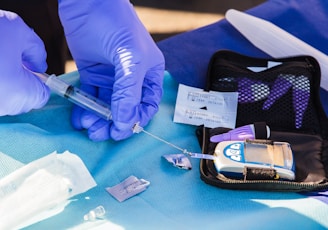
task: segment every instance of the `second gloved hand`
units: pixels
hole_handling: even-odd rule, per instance
[[[40,79],[27,70],[26,68],[36,72],[45,72],[47,68],[46,59],[46,53],[44,45],[40,38],[29,28],[17,14],[11,12],[0,10],[0,96],[0,116],[9,115],[15,115],[27,112],[33,109],[39,108],[47,103],[49,96],[49,89],[42,83]]]
[[[164,57],[137,16],[132,6],[128,0],[59,0],[59,13],[64,29],[70,50],[79,70],[80,76],[81,88],[86,91],[105,101],[111,105],[113,122],[105,121],[79,108],[72,111],[72,125],[78,129],[88,129],[89,138],[96,141],[105,140],[111,138],[117,140],[126,138],[132,134],[132,126],[139,121],[141,126],[145,126],[158,110],[162,94],[162,85],[164,70]]]

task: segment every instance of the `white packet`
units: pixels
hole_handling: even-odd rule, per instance
[[[82,161],[78,156],[67,151],[61,154],[53,153],[32,162],[18,169],[0,180],[0,229],[13,229],[31,224],[40,220],[34,218],[42,212],[47,212],[51,209],[56,209],[56,207],[67,203],[68,199],[97,185],[96,184]],[[34,221],[30,221],[32,218]]]
[[[181,84],[179,84],[178,92],[175,109],[174,116],[174,122],[187,124],[194,125],[203,125],[210,128],[221,127],[234,128],[237,114],[238,92],[222,92],[210,91],[208,92],[198,88],[188,86]]]

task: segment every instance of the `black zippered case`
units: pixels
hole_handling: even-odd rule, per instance
[[[288,191],[294,192],[328,190],[328,126],[327,117],[323,109],[320,98],[320,67],[317,61],[311,56],[296,56],[278,59],[264,59],[247,56],[227,50],[221,50],[213,54],[208,69],[206,91],[238,92],[238,103],[236,123],[236,127],[260,122],[264,122],[269,126],[271,131],[270,140],[277,141],[282,141],[290,143],[293,152],[295,163],[295,181],[288,181],[269,179],[248,178],[246,174],[243,179],[230,178],[221,174],[216,170],[213,160],[201,159],[200,164],[201,179],[205,182],[221,188],[245,190]],[[229,129],[224,127],[206,128],[201,126],[197,128],[196,133],[204,154],[213,154],[216,144],[209,141],[211,136],[227,132]]]

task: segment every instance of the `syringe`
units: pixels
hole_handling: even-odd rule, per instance
[[[100,117],[106,120],[111,120],[112,116],[109,104],[106,103],[87,93],[69,84],[62,80],[54,74],[50,75],[44,73],[40,73],[32,72],[36,75],[55,93],[67,99],[77,105],[85,109],[93,112]]]
[[[67,99],[73,103],[85,109],[94,113],[100,117],[106,120],[112,120],[112,114],[110,109],[110,105],[87,93],[67,83],[55,75],[49,75],[45,73],[32,72],[37,76],[51,89],[51,91]],[[195,158],[212,158],[212,156],[203,154],[195,153],[190,152],[186,149],[181,148],[153,134],[144,130],[143,127],[139,126],[139,122],[137,122],[132,128],[133,133],[138,133],[142,132],[178,150],[182,151],[182,153]]]

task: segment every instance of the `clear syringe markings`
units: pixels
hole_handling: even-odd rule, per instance
[[[51,89],[51,91],[67,99],[73,103],[89,111],[93,112],[100,117],[106,120],[112,120],[112,115],[109,104],[108,104],[89,94],[67,83],[55,75],[49,75],[45,73],[40,73],[32,72],[36,75]]]
[[[87,93],[67,83],[55,75],[49,75],[45,73],[32,72],[37,76],[49,87],[51,91],[63,97],[68,99],[68,100],[84,109],[85,109],[94,113],[100,117],[106,120],[112,120],[112,114],[110,109],[110,105]],[[138,133],[142,132],[170,146],[183,152],[182,153],[191,156],[189,157],[210,159],[214,160],[212,156],[206,154],[194,153],[190,152],[186,149],[181,148],[153,134],[144,130],[139,124],[138,121],[132,128],[133,133]]]

